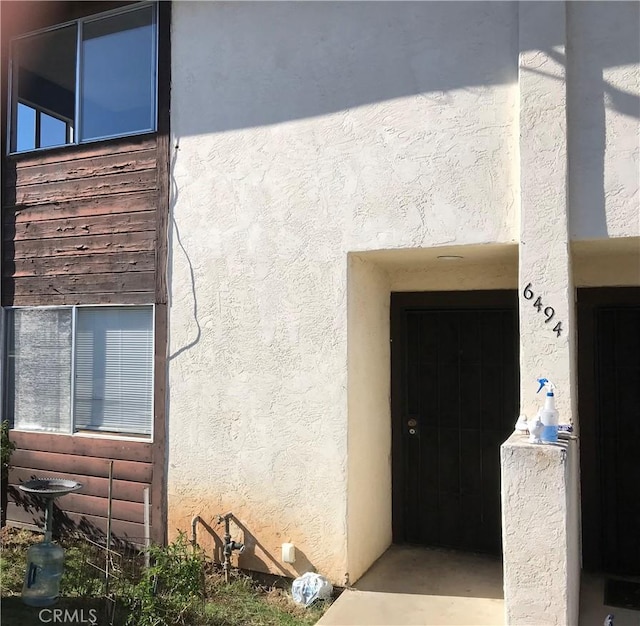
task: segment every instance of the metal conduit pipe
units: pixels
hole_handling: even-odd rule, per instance
[[[195,553],[197,545],[196,528],[197,524],[203,522],[202,518],[198,515],[195,515],[191,521],[191,535],[190,540],[194,553]]]
[[[217,518],[218,523],[224,522],[225,526],[223,553],[223,570],[225,578],[225,582],[229,583],[229,572],[231,564],[231,556],[233,551],[237,550],[240,555],[244,552],[245,546],[243,543],[233,541],[231,538],[230,529],[230,521],[233,517],[233,513],[230,512],[224,515],[218,515]]]

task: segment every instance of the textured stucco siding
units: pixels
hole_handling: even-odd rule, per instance
[[[355,581],[366,571],[373,561],[385,551],[392,539],[391,494],[391,443],[390,394],[390,297],[390,278],[385,269],[359,256],[349,256],[348,295],[348,452],[347,549],[350,579]]]
[[[531,416],[539,405],[534,379],[546,373],[557,385],[560,415],[577,423],[575,286],[638,284],[639,190],[638,3],[375,2],[215,3],[177,1],[172,5],[172,212],[170,240],[170,335],[168,495],[170,535],[188,527],[195,513],[215,529],[215,515],[234,511],[233,537],[249,544],[240,566],[295,575],[314,567],[338,583],[356,580],[391,541],[389,295],[391,291],[517,288],[520,294],[521,408]],[[553,604],[556,623],[575,618],[579,580],[577,454],[568,474],[549,455],[526,447],[512,451],[530,471],[544,476],[539,497],[549,497],[550,523],[563,547],[525,561],[520,543],[505,543],[506,604],[524,607],[510,623],[540,620],[545,607],[525,600],[524,576],[534,581],[538,567],[563,574]],[[527,515],[526,480],[504,455],[505,523]],[[556,311],[551,325],[522,292],[529,282],[534,296]],[[292,566],[280,562],[280,543],[294,542],[298,557]],[[199,532],[204,546],[216,544],[204,526]],[[437,255],[462,255],[460,261],[444,262]],[[561,337],[551,329],[562,321]]]
[[[576,287],[605,287],[628,286],[640,286],[640,237],[625,237],[625,238],[582,241],[573,241],[572,246],[572,266],[574,274],[574,282]]]
[[[562,626],[577,624],[580,575],[579,532],[575,532],[579,527],[578,451],[576,442],[562,442],[551,446],[530,444],[523,435],[515,434],[501,447],[501,472],[503,515],[503,552],[510,557],[504,561],[505,612],[505,625],[535,626],[539,624]]]
[[[569,193],[572,239],[592,239],[640,236],[640,4],[636,2],[567,2],[568,75]]]
[[[351,554],[356,572],[364,569],[389,540],[389,510],[370,539],[359,535],[358,514],[346,524],[360,497],[348,485],[348,469],[364,476],[365,451],[348,458],[354,429],[363,428],[365,417],[349,400],[352,370],[348,368],[348,253],[380,249],[513,242],[517,237],[516,195],[513,180],[517,175],[516,131],[517,11],[508,3],[174,3],[172,20],[172,130],[175,145],[172,172],[169,467],[168,471],[169,529],[186,528],[196,512],[212,523],[215,514],[232,510],[244,527],[235,538],[249,538],[250,548],[241,558],[241,565],[294,574],[311,564],[337,582],[344,582]],[[296,543],[302,555],[292,568],[280,563],[279,545],[284,541]],[[390,435],[381,420],[370,445],[382,455]],[[367,323],[380,335],[383,308],[363,319],[363,342]],[[378,356],[388,350],[388,345],[371,348]]]

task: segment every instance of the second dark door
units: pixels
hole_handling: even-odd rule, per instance
[[[578,352],[579,356],[579,399],[583,544],[584,568],[619,575],[640,576],[640,296],[640,288],[601,288],[578,290],[579,316]]]

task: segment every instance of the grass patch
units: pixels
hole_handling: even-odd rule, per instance
[[[194,554],[184,537],[165,547],[153,547],[152,552],[152,566],[148,569],[127,569],[113,587],[118,609],[116,626],[310,626],[316,623],[328,606],[329,602],[317,602],[307,609],[292,602],[289,588],[282,589],[260,583],[239,571],[234,571],[227,585],[219,568],[206,561],[201,553]],[[20,600],[28,546],[42,539],[40,534],[4,527],[0,533],[0,589],[2,597],[2,623],[41,624],[36,618],[38,610],[23,606]],[[94,545],[77,538],[64,538],[58,542],[65,548],[65,570],[61,583],[61,600],[58,607],[75,606],[104,606],[104,587],[99,571],[89,565],[104,557]],[[109,621],[98,621],[102,625]]]

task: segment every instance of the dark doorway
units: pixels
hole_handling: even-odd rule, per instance
[[[640,288],[578,289],[578,320],[579,398],[583,552],[584,569],[618,575],[640,575]]]
[[[394,293],[391,297],[393,488],[393,541],[499,554],[501,550],[500,467],[499,447],[512,432],[519,409],[519,347],[516,291]]]

